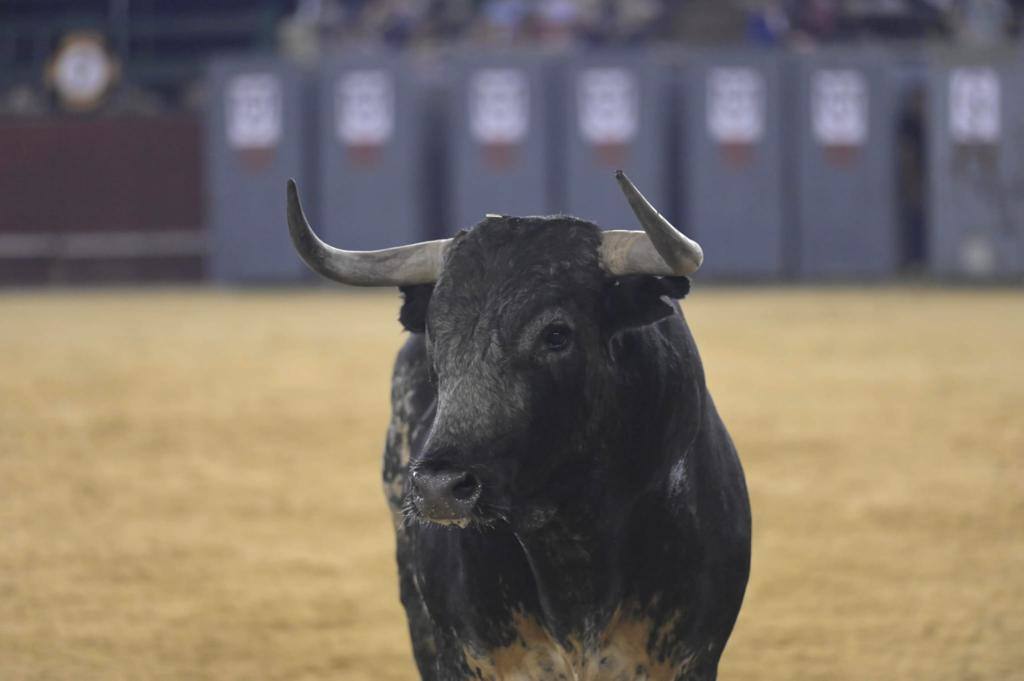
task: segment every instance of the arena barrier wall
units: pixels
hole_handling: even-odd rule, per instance
[[[930,56],[928,206],[930,269],[933,275],[983,279],[1024,276],[1024,56],[1017,50],[993,52],[935,51]]]
[[[555,170],[561,147],[557,124],[556,75],[552,58],[544,54],[521,52],[464,52],[451,57],[449,68],[451,80],[446,114],[450,133],[448,140],[449,187],[448,228],[453,231],[474,225],[488,214],[538,215],[552,213],[560,203],[564,186],[561,178]]]
[[[432,139],[438,132],[431,107],[429,62],[390,52],[352,52],[329,59],[321,68],[318,97],[319,136],[317,148],[319,176],[319,220],[317,227],[327,241],[346,249],[371,250],[429,239],[436,219],[430,199],[433,185],[430,166],[438,160],[428,156]]]
[[[881,51],[823,51],[793,58],[796,112],[788,118],[795,127],[793,155],[797,163],[796,220],[799,243],[798,267],[801,278],[883,277],[894,274],[899,261],[896,190],[896,155],[897,81],[888,55]]]
[[[787,227],[791,224],[790,175],[786,168],[785,83],[784,65],[779,55],[761,51],[720,49],[687,52],[680,73],[683,103],[679,171],[686,205],[680,225],[699,240],[707,254],[700,276],[739,278],[764,278],[781,276],[786,270]]]
[[[210,102],[206,122],[206,154],[210,243],[209,272],[213,279],[223,282],[286,282],[310,278],[310,274],[295,254],[285,228],[285,188],[287,178],[295,178],[303,190],[304,205],[313,220],[316,216],[315,184],[308,166],[312,157],[307,148],[306,130],[311,130],[308,76],[302,70],[280,59],[268,57],[220,58],[209,65]]]
[[[0,120],[0,137],[9,165],[6,212],[0,210],[0,255],[6,283],[136,280],[199,275],[205,261],[207,275],[220,282],[285,282],[314,280],[294,254],[285,229],[284,184],[290,176],[300,181],[306,210],[325,238],[346,248],[375,248],[449,234],[478,222],[487,212],[526,215],[566,211],[611,227],[631,227],[634,222],[611,178],[621,166],[665,214],[703,243],[707,256],[700,276],[728,278],[873,279],[909,272],[926,259],[929,274],[941,278],[1016,279],[1024,275],[1024,57],[1019,50],[981,52],[898,49],[823,50],[807,53],[737,49],[679,51],[489,52],[462,50],[426,57],[387,53],[345,53],[324,61],[314,75],[275,57],[225,57],[210,63],[204,137],[193,118]]]
[[[665,216],[676,217],[671,188],[672,139],[671,130],[673,111],[670,55],[665,53],[617,50],[586,52],[570,58],[566,65],[561,88],[563,104],[564,153],[558,156],[564,160],[554,171],[566,178],[565,201],[557,210],[592,221],[606,228],[637,228],[635,217],[614,182],[614,170],[623,168],[645,195]]]

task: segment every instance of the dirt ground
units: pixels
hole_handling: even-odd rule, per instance
[[[397,592],[391,527],[378,480],[392,358],[401,341],[397,294],[341,294],[326,291],[282,292],[179,291],[1,294],[0,299],[0,680],[389,679],[415,678]],[[712,289],[698,286],[685,306],[707,366],[710,385],[747,468],[755,523],[753,575],[738,627],[722,661],[721,679],[830,681],[1024,679],[1024,296],[1019,290],[849,289]]]

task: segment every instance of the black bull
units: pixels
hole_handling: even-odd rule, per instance
[[[423,679],[715,679],[718,662],[739,611],[749,571],[751,514],[739,459],[707,389],[697,349],[677,302],[690,289],[687,277],[609,276],[598,257],[600,228],[577,219],[489,217],[451,242],[436,284],[403,286],[402,325],[412,333],[397,357],[392,384],[393,410],[384,458],[384,486],[395,522],[401,597],[407,613],[416,661]]]

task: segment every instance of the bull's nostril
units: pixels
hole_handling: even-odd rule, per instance
[[[481,485],[478,479],[470,473],[466,473],[452,488],[451,492],[454,499],[465,502],[471,500],[479,493]]]

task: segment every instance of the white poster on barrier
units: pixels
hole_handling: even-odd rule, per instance
[[[507,145],[518,144],[525,139],[529,129],[529,85],[525,74],[515,69],[496,68],[479,70],[471,79],[469,89],[470,130],[474,138],[485,145]]]
[[[722,144],[755,144],[763,138],[765,127],[765,89],[763,75],[754,69],[746,67],[717,67],[710,70],[707,77],[707,126],[711,138]]]
[[[583,138],[594,145],[619,145],[629,143],[635,136],[639,127],[639,93],[634,75],[625,68],[589,68],[580,73],[577,84],[578,123]]]
[[[1001,131],[1001,86],[999,77],[994,69],[986,67],[952,69],[949,82],[950,134],[954,141],[960,143],[973,143],[992,144],[998,141]]]
[[[229,81],[226,90],[226,128],[228,143],[234,149],[266,149],[276,146],[281,138],[283,123],[283,107],[281,83],[275,75],[266,73],[237,75]]]
[[[338,139],[347,146],[382,146],[390,140],[395,128],[394,83],[389,73],[379,70],[358,70],[345,73],[338,78],[335,91],[335,126]]]
[[[817,70],[811,80],[811,102],[812,126],[815,139],[824,146],[862,146],[867,140],[868,133],[869,95],[866,80],[861,72],[849,69]]]

